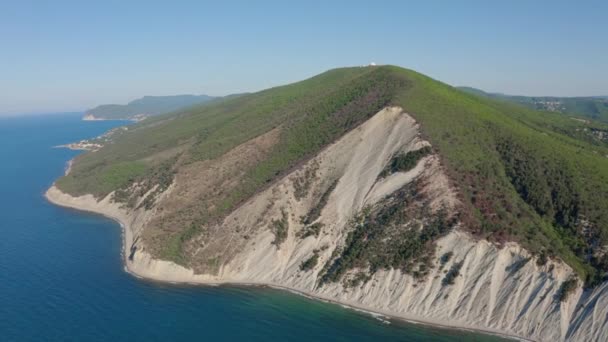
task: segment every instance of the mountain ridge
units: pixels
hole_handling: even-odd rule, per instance
[[[172,95],[168,96],[145,96],[131,101],[124,105],[114,104],[108,104],[100,105],[91,109],[87,110],[83,119],[86,120],[130,120],[139,121],[147,117],[170,112],[186,107],[204,103],[215,99],[216,97],[205,95]]]

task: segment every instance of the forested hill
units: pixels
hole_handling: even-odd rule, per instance
[[[174,96],[145,96],[139,99],[134,100],[125,105],[111,104],[101,105],[87,111],[85,118],[91,119],[110,120],[116,120],[120,119],[125,120],[137,120],[146,117],[153,116],[170,112],[186,107],[204,103],[216,98],[208,95],[176,95]]]
[[[586,97],[565,97],[543,96],[539,97],[507,95],[498,93],[489,93],[479,89],[468,87],[458,87],[459,89],[473,94],[517,103],[536,110],[548,111],[574,115],[604,122],[608,122],[608,96]]]
[[[458,190],[460,202],[459,221],[472,235],[502,244],[514,240],[536,255],[564,260],[590,285],[600,282],[608,270],[608,189],[608,125],[572,119],[565,115],[529,109],[512,103],[467,93],[413,71],[393,66],[375,66],[335,69],[300,82],[189,108],[167,116],[159,116],[145,120],[116,135],[112,143],[93,153],[86,153],[76,158],[70,174],[58,180],[57,185],[62,191],[75,195],[92,194],[100,199],[114,191],[114,199],[128,203],[133,194],[160,193],[172,183],[175,174],[186,174],[190,168],[205,167],[229,160],[236,147],[247,149],[247,142],[260,138],[263,150],[248,154],[233,166],[222,165],[209,181],[222,181],[209,189],[220,189],[213,195],[180,205],[190,209],[178,215],[167,231],[158,230],[148,242],[157,257],[188,265],[191,257],[182,247],[204,232],[208,226],[223,219],[245,201],[367,120],[387,106],[398,106],[417,120],[423,135],[440,157],[452,184]],[[153,207],[153,197],[145,204]]]

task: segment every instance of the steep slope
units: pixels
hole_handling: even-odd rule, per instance
[[[175,95],[173,96],[145,96],[139,99],[134,100],[125,105],[111,104],[101,105],[87,111],[83,119],[86,120],[141,120],[147,117],[157,115],[174,111],[182,108],[204,103],[214,99],[214,97],[206,95]]]
[[[59,204],[103,213],[121,220],[125,228],[125,261],[131,272],[154,279],[207,283],[230,282],[271,284],[409,319],[481,329],[544,340],[606,338],[606,317],[602,304],[606,302],[606,246],[608,150],[577,135],[560,132],[563,122],[548,115],[541,121],[537,112],[463,93],[417,73],[393,66],[335,69],[302,82],[143,121],[117,133],[102,149],[77,157],[69,174],[57,181],[46,197]]]
[[[473,94],[507,101],[519,104],[527,107],[533,109],[574,115],[604,122],[608,122],[608,97],[604,96],[590,97],[566,97],[544,96],[537,97],[508,95],[496,93],[488,93],[478,89],[469,87],[457,87],[466,92]]]

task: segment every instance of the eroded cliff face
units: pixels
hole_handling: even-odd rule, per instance
[[[162,215],[163,201],[170,202],[178,184],[174,184],[157,199],[157,205],[151,209],[128,210],[111,200],[111,195],[99,203],[91,196],[71,197],[52,187],[46,197],[59,204],[102,213],[121,221],[125,229],[124,257],[127,269],[137,275],[158,280],[197,283],[244,283],[280,286],[318,297],[398,317],[438,324],[498,332],[543,341],[566,340],[608,340],[608,287],[606,283],[589,293],[579,289],[563,303],[556,299],[562,283],[572,275],[572,270],[562,262],[550,260],[541,267],[528,252],[514,243],[499,247],[488,242],[475,240],[457,225],[435,242],[435,251],[430,254],[429,268],[423,276],[415,276],[396,269],[373,271],[353,267],[338,281],[321,282],[322,275],[341,252],[353,227],[353,219],[367,208],[377,205],[400,189],[412,187],[428,207],[429,217],[443,210],[451,215],[457,210],[458,202],[436,155],[424,156],[412,169],[380,177],[388,162],[398,153],[417,150],[430,144],[421,138],[416,121],[399,108],[391,107],[383,110],[300,167],[249,200],[229,215],[219,224],[207,228],[187,244],[188,267],[152,258],[142,238],[148,223]],[[362,281],[353,281],[361,271],[371,277]],[[414,229],[421,219],[415,218],[408,229]]]

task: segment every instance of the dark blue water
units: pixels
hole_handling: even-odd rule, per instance
[[[95,136],[121,123],[115,122],[82,122],[77,114],[55,114],[35,117],[0,118],[0,341],[157,341],[180,340],[309,341],[377,341],[388,340],[411,341],[500,341],[495,337],[395,322],[387,325],[369,316],[334,305],[318,302],[277,290],[227,287],[218,288],[173,286],[139,280],[124,272],[120,259],[121,234],[119,225],[102,217],[53,206],[45,201],[42,194],[64,171],[65,163],[77,153],[64,149],[53,149],[52,146]]]

